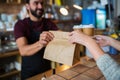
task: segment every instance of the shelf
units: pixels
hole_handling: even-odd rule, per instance
[[[12,52],[8,52],[1,54],[0,53],[0,58],[2,58],[14,56],[19,54],[19,51],[10,51]]]
[[[22,4],[26,2],[23,0],[1,0],[0,3],[1,4]]]
[[[95,28],[94,34],[97,35],[102,35],[105,31],[106,33],[106,30],[96,29]]]
[[[53,20],[53,22],[57,24],[60,23],[68,23],[66,24],[71,23],[79,23],[79,25],[81,21],[79,20],[60,20],[62,21],[57,20]]]
[[[20,73],[21,72],[17,70],[13,70],[9,72],[2,75],[0,75],[0,79],[3,78],[4,78],[15,75]]]

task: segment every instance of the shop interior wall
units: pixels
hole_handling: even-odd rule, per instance
[[[19,13],[21,9],[24,4],[0,4],[0,13],[6,13],[11,14],[15,14]]]

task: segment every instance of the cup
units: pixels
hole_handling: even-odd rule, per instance
[[[91,23],[90,25],[83,25],[83,33],[88,34],[86,35],[93,36],[94,34],[94,27]]]
[[[73,26],[74,31],[81,31],[87,35],[92,36],[94,35],[94,26],[91,24],[87,25],[74,25],[74,28]],[[78,45],[79,48],[80,46],[80,55],[82,56],[87,55],[87,56],[92,58],[92,57],[91,53],[86,49],[85,51],[85,47],[81,45]],[[85,53],[86,53],[86,54],[85,55]]]
[[[85,34],[90,36],[94,36],[94,26],[91,24],[87,25],[82,25],[82,30],[84,34],[85,32]],[[85,55],[89,58],[93,58],[92,54],[91,54],[87,48],[85,48]]]
[[[73,30],[76,31],[82,31],[83,33],[83,26],[81,25],[74,25]],[[80,47],[77,49],[80,49],[80,56],[84,56],[85,55],[84,52],[84,46],[83,46],[79,44],[77,44],[77,47]]]
[[[76,31],[82,31],[82,25],[74,25],[73,30]]]

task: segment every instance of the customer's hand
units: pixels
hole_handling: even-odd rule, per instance
[[[51,32],[45,31],[41,33],[40,36],[39,42],[44,48],[52,39],[53,41],[54,36]]]
[[[103,47],[104,46],[109,46],[111,42],[111,40],[112,38],[108,36],[98,35],[93,36],[95,37],[98,44]]]
[[[69,36],[69,41],[72,43],[76,43],[84,45],[87,43],[87,38],[89,38],[91,37],[87,35],[80,31],[74,31],[70,33]]]

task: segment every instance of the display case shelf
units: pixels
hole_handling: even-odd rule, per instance
[[[17,51],[10,51],[12,52],[8,52],[1,54],[0,55],[0,59],[3,58],[14,56],[18,55],[20,53]]]
[[[1,75],[0,74],[0,79],[10,77],[8,76],[12,76],[20,73],[20,71],[16,70],[12,70],[12,71],[5,73]]]

